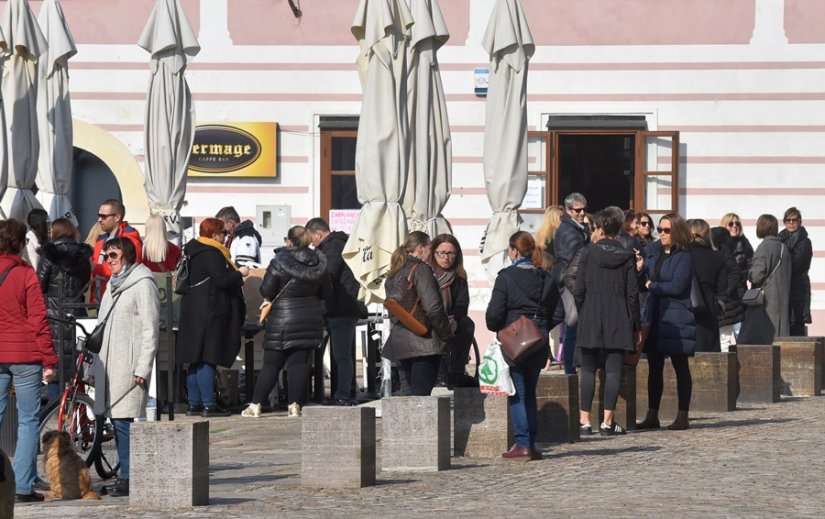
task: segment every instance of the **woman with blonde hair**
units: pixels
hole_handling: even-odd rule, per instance
[[[717,302],[727,291],[727,270],[724,265],[722,256],[713,245],[710,232],[710,226],[704,219],[692,219],[687,222],[690,229],[692,239],[689,249],[692,255],[695,275],[701,289],[703,308],[693,309],[696,322],[696,352],[721,352],[718,315],[719,309]]]
[[[241,415],[245,417],[260,417],[262,404],[267,401],[276,384],[280,372],[285,368],[289,372],[287,394],[289,402],[288,416],[297,417],[306,401],[310,367],[310,356],[313,351],[322,347],[325,309],[324,301],[332,287],[327,271],[327,258],[321,250],[310,248],[311,236],[303,226],[292,226],[287,233],[286,246],[278,250],[268,266],[259,290],[266,301],[271,302],[271,310],[265,324],[263,347],[264,352],[263,363],[250,403]]]
[[[561,223],[561,219],[564,212],[563,206],[558,205],[547,207],[544,213],[544,217],[536,233],[535,241],[541,249],[542,255],[541,267],[548,271],[551,268],[554,257],[554,235]]]
[[[170,272],[174,271],[180,257],[181,253],[180,247],[166,239],[166,225],[164,220],[159,214],[152,214],[147,219],[145,226],[145,233],[143,244],[141,263],[145,265],[153,272]]]
[[[403,300],[410,284],[414,287],[420,306],[426,317],[427,333],[423,336],[416,335],[397,319],[391,316],[392,325],[391,331],[381,354],[393,362],[400,362],[412,396],[429,396],[435,384],[442,355],[448,351],[448,342],[453,339],[449,320],[445,310],[438,282],[428,262],[430,257],[432,244],[428,235],[420,231],[413,231],[407,235],[406,239],[393,253],[390,267],[385,284],[387,298],[399,301]]]

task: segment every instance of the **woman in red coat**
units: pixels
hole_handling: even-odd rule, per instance
[[[50,382],[54,378],[57,359],[46,314],[46,307],[38,278],[33,268],[20,255],[26,243],[27,226],[15,218],[0,222],[0,320],[3,324],[0,328],[0,424],[3,420],[9,396],[10,384],[14,382],[18,415],[18,437],[13,466],[16,484],[16,502],[42,501],[44,497],[31,489],[36,475],[36,458],[39,440],[38,427],[38,415],[40,408],[40,381]]]

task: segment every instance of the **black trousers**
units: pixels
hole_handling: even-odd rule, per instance
[[[603,402],[605,410],[611,411],[615,410],[621,383],[622,368],[625,351],[610,349],[591,349],[579,347],[581,359],[581,411],[590,412],[595,393],[596,379],[595,372],[600,368],[604,369],[605,377]]]
[[[406,380],[410,387],[410,396],[429,396],[431,393],[436,381],[441,360],[441,355],[434,355],[407,359],[400,361]]]
[[[688,411],[692,392],[692,379],[688,363],[688,356],[683,354],[670,354],[671,361],[676,374],[678,403],[678,409],[681,411]],[[647,354],[649,371],[648,380],[648,396],[649,408],[658,410],[660,405],[663,391],[663,375],[665,359],[666,355],[655,352]]]
[[[449,343],[449,359],[448,372],[452,374],[464,374],[469,354],[469,351],[473,341],[475,329],[475,324],[468,316],[464,316],[458,319],[454,338]]]
[[[285,351],[264,350],[263,362],[258,379],[256,383],[252,402],[259,404],[267,401],[270,394],[276,385],[279,373],[285,366],[288,372],[288,385],[287,390],[289,403],[295,402],[302,406],[306,403],[309,374],[309,357],[313,350],[306,349],[294,349]]]

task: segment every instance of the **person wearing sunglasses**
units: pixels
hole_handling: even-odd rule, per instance
[[[94,367],[95,389],[95,415],[104,415],[112,420],[120,470],[118,481],[113,485],[105,488],[106,492],[113,497],[129,496],[130,463],[130,429],[135,417],[145,417],[149,383],[153,372],[153,364],[159,343],[160,309],[159,292],[151,271],[144,265],[140,263],[133,242],[125,237],[120,237],[107,241],[103,250],[108,265],[112,273],[98,311],[98,323],[105,322],[102,345]]]
[[[747,276],[753,261],[754,250],[748,239],[744,234],[741,219],[736,213],[726,213],[721,220],[720,225],[725,228],[733,240],[734,246],[733,253],[741,276],[738,284],[743,294],[747,288]],[[742,323],[737,323],[734,327],[734,335],[737,337]]]
[[[809,271],[812,258],[812,244],[807,232],[802,223],[801,212],[794,206],[785,211],[783,220],[785,227],[779,234],[780,239],[788,249],[792,258],[792,270],[789,301],[791,311],[790,336],[805,336],[805,325],[812,322],[810,310],[811,290]]]
[[[439,234],[432,241],[432,255],[429,262],[440,288],[442,299],[454,336],[448,343],[447,368],[447,386],[451,389],[455,387],[478,387],[478,380],[466,374],[466,365],[469,359],[469,352],[474,338],[475,324],[468,314],[470,298],[466,271],[463,266],[463,254],[458,240],[452,234]]]
[[[775,216],[768,214],[761,214],[757,220],[756,235],[762,241],[756,249],[748,276],[752,288],[763,288],[763,304],[746,307],[744,320],[736,342],[743,344],[772,344],[775,337],[790,335],[790,312],[789,303],[793,259],[789,251],[778,236],[778,222]]]
[[[644,257],[644,245],[640,239],[638,234],[639,224],[638,214],[632,209],[628,209],[623,212],[624,217],[623,224],[618,236],[618,240],[628,251],[637,251]]]
[[[97,220],[101,233],[97,236],[92,257],[93,264],[92,275],[92,283],[90,291],[90,303],[98,302],[105,291],[107,281],[112,274],[103,252],[105,243],[111,239],[122,236],[130,239],[135,247],[138,258],[142,257],[142,240],[138,231],[134,228],[124,219],[126,210],[124,204],[118,199],[109,199],[100,204]]]
[[[667,428],[671,430],[683,430],[689,427],[688,414],[692,388],[692,379],[687,359],[695,353],[696,324],[690,301],[691,286],[694,273],[693,259],[689,249],[692,235],[684,218],[673,212],[662,217],[657,228],[661,241],[648,247],[646,258],[636,258],[641,289],[649,292],[643,320],[649,327],[644,349],[648,359],[648,409],[645,419],[636,425],[638,429],[658,429],[660,425],[658,413],[664,386],[664,370],[665,358],[669,356],[676,374],[678,403],[677,419]]]
[[[199,237],[184,244],[184,254],[189,257],[189,276],[191,289],[182,296],[176,352],[176,364],[187,364],[188,416],[212,417],[229,416],[230,412],[220,407],[215,397],[215,370],[217,365],[231,367],[241,346],[241,328],[245,320],[246,308],[242,293],[243,278],[248,275],[248,267],[237,267],[231,259],[229,250],[223,245],[226,234],[224,222],[216,218],[205,218],[199,226]]]
[[[636,214],[638,220],[637,237],[644,247],[645,246],[656,241],[657,241],[654,231],[655,224],[651,216],[647,213],[640,212]]]
[[[554,245],[554,255],[555,259],[551,271],[551,277],[560,294],[565,289],[563,281],[565,271],[577,253],[587,245],[590,241],[591,230],[585,222],[586,217],[587,201],[582,194],[574,192],[568,195],[564,201],[565,212],[555,236]],[[576,369],[574,361],[576,336],[576,326],[565,326],[562,344],[565,374],[576,374]]]

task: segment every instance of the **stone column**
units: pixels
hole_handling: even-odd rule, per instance
[[[537,387],[538,429],[536,441],[540,443],[563,442],[574,442],[580,440],[579,419],[579,391],[578,376],[574,374],[548,374],[543,372],[540,376]]]
[[[780,389],[781,385],[780,366],[781,361],[780,352],[780,347],[776,345],[732,345],[730,350],[736,353],[739,365],[739,377],[740,391],[738,397],[738,402],[749,403],[773,403],[780,401]]]
[[[823,337],[776,337],[773,342],[781,348],[781,360],[782,394],[790,396],[816,396],[821,393],[823,385],[823,347]]]
[[[412,396],[386,398],[382,400],[382,471],[436,471],[445,470],[450,467],[451,442],[450,401],[448,397]]]
[[[481,393],[478,388],[455,388],[454,395],[454,455],[481,458],[494,458],[509,450],[513,440],[513,429],[508,410],[508,397],[489,395]]]
[[[374,485],[376,478],[376,442],[375,409],[368,407],[334,407],[310,406],[303,409],[302,428],[302,462],[301,477],[302,485],[314,487],[359,488]]]

